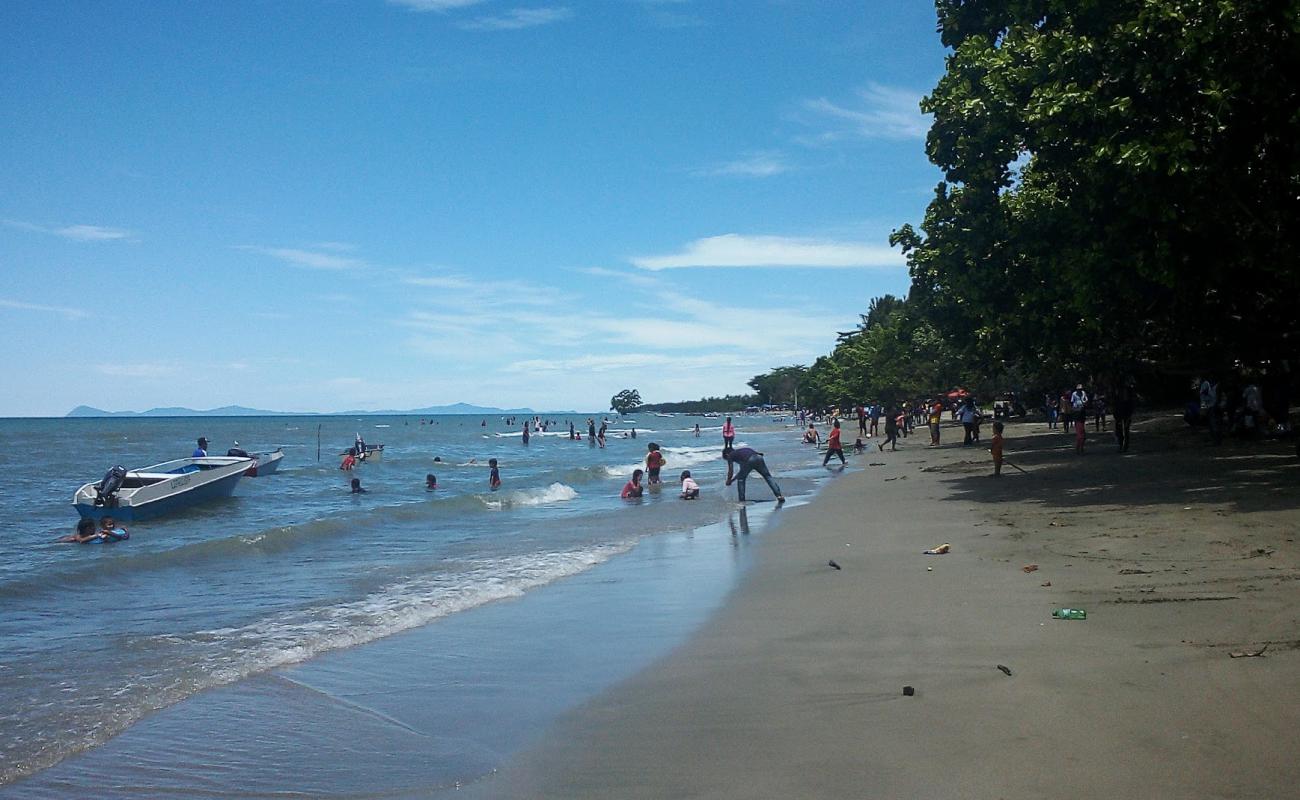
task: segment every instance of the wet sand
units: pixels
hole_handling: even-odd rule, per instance
[[[809,506],[790,510],[757,549],[755,567],[702,631],[668,657],[562,718],[537,744],[495,776],[458,793],[463,797],[647,798],[863,797],[1201,797],[1293,797],[1300,775],[1295,745],[1300,739],[1300,465],[1289,442],[1226,443],[1218,449],[1165,414],[1136,422],[1131,453],[1118,455],[1109,435],[1090,432],[1089,453],[1076,457],[1072,438],[1031,423],[1008,426],[1007,459],[1020,467],[995,480],[984,448],[952,446],[958,432],[946,427],[944,448],[929,450],[922,435],[902,440],[899,452],[860,456],[874,466],[842,477]],[[1086,621],[1058,621],[1050,615],[1058,606],[1087,609]],[[949,555],[926,556],[923,549],[951,542]]]

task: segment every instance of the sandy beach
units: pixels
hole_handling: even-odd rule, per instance
[[[755,566],[717,614],[684,647],[561,719],[536,746],[460,796],[585,798],[996,797],[1199,797],[1272,798],[1294,795],[1300,772],[1294,745],[1300,725],[1300,567],[1296,555],[1300,467],[1288,442],[1227,442],[1219,449],[1166,414],[1138,418],[1131,453],[1117,455],[1109,435],[1091,432],[1087,455],[1074,455],[1071,438],[1035,422],[1008,425],[1007,459],[1019,467],[994,480],[985,446],[961,447],[949,427],[943,449],[928,449],[923,434],[902,440],[898,452],[862,455],[869,468],[845,475],[808,506],[789,510],[757,549]],[[1058,607],[1085,608],[1087,620],[1053,620]],[[951,553],[931,557],[922,550],[950,542]]]

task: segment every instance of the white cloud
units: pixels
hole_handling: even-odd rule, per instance
[[[483,2],[483,0],[389,0],[390,4],[404,7],[417,12],[445,12],[451,10],[473,6]]]
[[[491,31],[516,30],[544,25],[564,20],[573,17],[573,11],[566,7],[543,7],[539,8],[516,8],[497,16],[485,16],[463,22],[459,26],[467,30]]]
[[[893,268],[905,266],[904,256],[889,247],[862,243],[773,236],[745,236],[734,233],[689,242],[680,252],[664,255],[633,258],[631,263],[643,269],[655,271],[674,268],[713,267]]]
[[[768,177],[790,171],[791,167],[780,154],[771,152],[760,152],[751,154],[742,158],[696,171],[696,175],[715,176]]]
[[[9,226],[40,233],[44,233],[78,241],[108,241],[125,240],[133,238],[133,232],[122,229],[101,226],[80,224],[61,227],[47,227],[28,222],[7,219],[3,222]]]
[[[268,247],[252,245],[236,245],[235,249],[266,255],[295,266],[313,269],[332,270],[348,270],[364,267],[366,263],[358,259],[315,251],[292,248]]]
[[[721,354],[689,357],[651,353],[620,353],[609,355],[587,355],[565,359],[535,359],[518,361],[505,365],[501,370],[507,372],[604,372],[626,370],[640,370],[650,367],[671,367],[677,370],[704,369],[735,366],[735,356]]]
[[[95,365],[95,370],[103,374],[117,377],[138,378],[157,378],[176,373],[175,365],[160,363],[143,363],[108,363]]]
[[[859,102],[850,107],[822,98],[805,101],[804,108],[820,122],[830,122],[835,126],[816,137],[820,141],[831,141],[849,138],[878,139],[924,139],[930,126],[930,118],[921,112],[919,106],[921,95],[907,90],[871,83],[857,92]]]
[[[0,307],[21,310],[52,313],[59,314],[71,319],[80,319],[90,315],[84,310],[68,307],[54,306],[10,300],[0,298]]]

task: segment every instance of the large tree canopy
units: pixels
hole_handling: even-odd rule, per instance
[[[1297,336],[1297,221],[1300,217],[1300,101],[1293,75],[1300,74],[1300,3],[1238,0],[938,0],[942,41],[952,49],[945,74],[922,108],[935,115],[926,150],[945,174],[919,232],[906,225],[891,238],[909,254],[914,298],[948,341],[965,350],[974,366],[993,371],[1015,363],[1104,373],[1140,360],[1168,366],[1249,363],[1295,355]]]

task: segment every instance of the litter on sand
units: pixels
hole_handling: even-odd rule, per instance
[[[1229,653],[1229,658],[1247,658],[1264,656],[1265,652],[1268,648],[1269,644],[1267,642],[1263,647],[1257,650],[1247,651],[1233,651]]]
[[[1013,674],[1010,668],[1002,664],[998,664],[997,668],[1005,674],[1005,675],[1010,676]]]
[[[828,561],[828,565],[836,570],[840,570],[843,568],[833,559]]]
[[[924,554],[931,555],[948,554],[950,551],[951,544],[945,543],[924,551]]]
[[[1022,567],[1022,571],[1026,573],[1031,573],[1038,570],[1039,568],[1037,564],[1028,564]]]

